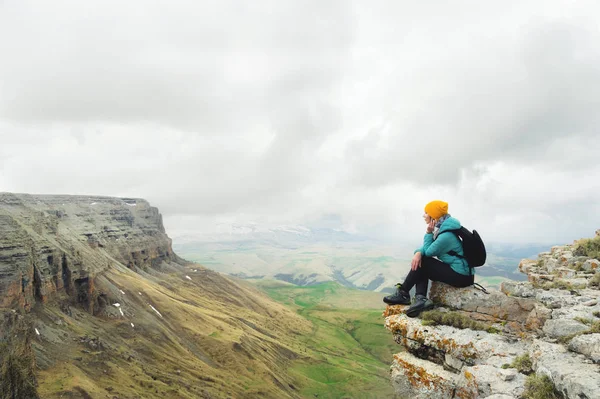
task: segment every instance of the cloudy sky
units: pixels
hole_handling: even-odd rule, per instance
[[[236,223],[325,225],[399,240],[421,235],[423,204],[437,198],[450,202],[450,212],[490,241],[560,243],[591,235],[600,225],[600,6],[597,1],[349,1],[84,1],[35,2],[3,0],[0,4],[0,191],[145,197],[161,210],[170,235],[213,231],[219,223]]]

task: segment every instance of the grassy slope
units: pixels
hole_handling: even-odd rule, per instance
[[[301,391],[303,397],[336,398],[374,398],[393,397],[394,394],[389,380],[389,368],[393,354],[399,350],[383,326],[381,294],[349,289],[332,282],[306,287],[299,287],[273,282],[257,282],[272,298],[294,309],[301,315],[313,323],[313,328],[310,334],[303,335],[300,340],[305,352],[311,354],[309,358],[295,361],[290,372],[304,379],[305,385]]]
[[[39,368],[39,393],[42,398],[113,398],[196,398],[247,397],[289,398],[300,397],[297,391],[302,382],[286,373],[292,360],[302,356],[294,350],[298,335],[311,333],[310,323],[250,287],[233,283],[213,272],[199,269],[197,274],[187,271],[193,281],[178,273],[143,277],[130,271],[113,269],[97,279],[98,289],[108,293],[112,303],[119,303],[125,314],[120,316],[117,306],[108,306],[109,314],[96,318],[75,307],[65,313],[56,302],[37,307],[34,312],[37,317],[35,326],[41,333],[35,344]],[[91,347],[86,338],[99,338],[102,347]],[[150,306],[154,306],[163,317],[154,312]]]
[[[188,268],[163,274],[141,275],[124,268],[114,268],[97,278],[97,288],[109,295],[109,304],[120,303],[124,317],[115,306],[109,305],[104,316],[92,316],[73,305],[68,312],[60,299],[34,309],[35,326],[41,333],[34,343],[38,363],[39,393],[42,398],[204,398],[312,398],[316,394],[321,398],[372,398],[393,397],[388,371],[393,352],[398,348],[383,327],[381,294],[348,289],[332,283],[309,287],[297,287],[279,283],[260,283],[260,288],[282,304],[274,301],[246,282],[232,280],[195,265]],[[89,338],[98,338],[101,346],[90,345]],[[150,306],[154,306],[163,317],[154,312]]]

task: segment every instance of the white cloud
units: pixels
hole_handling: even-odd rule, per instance
[[[600,224],[598,213],[600,134],[600,91],[595,89],[600,78],[600,36],[596,16],[600,8],[595,2],[529,1],[490,3],[459,1],[450,3],[354,2],[255,2],[251,8],[244,1],[139,3],[61,1],[43,4],[20,1],[0,5],[0,190],[20,192],[90,194],[145,197],[161,209],[169,232],[211,230],[220,222],[336,224],[353,231],[418,241],[423,227],[420,217],[425,203],[435,197],[447,200],[454,215],[495,241],[563,242],[591,234]]]

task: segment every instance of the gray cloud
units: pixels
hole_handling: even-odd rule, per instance
[[[586,20],[587,24],[546,23],[521,30],[520,40],[507,50],[501,47],[507,45],[497,37],[483,42],[469,50],[467,59],[451,53],[433,68],[415,78],[426,92],[420,93],[416,90],[406,91],[397,86],[392,88],[407,107],[386,112],[384,122],[379,124],[366,136],[352,143],[348,148],[348,154],[357,170],[353,175],[357,182],[368,185],[377,185],[408,179],[441,183],[456,184],[462,168],[468,168],[481,161],[515,159],[526,157],[531,161],[545,161],[545,151],[558,139],[584,137],[595,141],[598,137],[600,95],[595,83],[600,80],[600,50],[593,43],[600,41],[600,32]],[[428,82],[432,80],[440,83],[432,89]]]
[[[324,100],[339,81],[352,39],[352,18],[343,2],[282,3],[274,1],[260,2],[249,8],[245,2],[173,2],[167,7],[161,2],[144,2],[142,7],[124,7],[120,2],[84,3],[72,0],[49,4],[36,4],[35,10],[26,4],[4,4],[0,18],[1,48],[9,54],[0,67],[0,73],[4,78],[0,106],[0,114],[6,119],[21,122],[77,122],[156,123],[205,134],[228,134],[265,122],[265,113],[278,125],[280,112],[313,103],[313,98]]]
[[[600,7],[593,1],[561,2],[511,1],[493,4],[465,0],[438,4],[386,1],[272,2],[227,1],[122,3],[61,1],[49,3],[3,2],[0,8],[0,191],[144,196],[161,209],[170,232],[209,230],[218,222],[235,222],[336,224],[345,229],[401,238],[420,237],[422,205],[435,197],[449,200],[452,212],[493,239],[559,242],[590,233],[600,225],[597,201],[600,151],[599,106],[600,55],[597,22]]]

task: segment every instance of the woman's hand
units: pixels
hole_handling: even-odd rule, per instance
[[[411,263],[411,270],[416,271],[421,265],[421,260],[422,256],[421,252],[417,252],[413,257]]]
[[[433,232],[435,228],[436,221],[434,220],[432,220],[428,223],[426,231],[428,234],[433,233]]]

